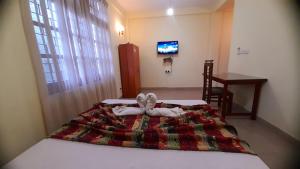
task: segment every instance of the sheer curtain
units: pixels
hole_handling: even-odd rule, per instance
[[[33,63],[36,71],[39,86],[41,101],[43,106],[44,118],[48,132],[52,132],[77,114],[87,109],[95,103],[107,98],[116,98],[116,90],[112,59],[109,26],[107,12],[107,4],[105,0],[26,0],[27,2],[23,4],[24,23],[27,27],[29,46],[31,50]]]

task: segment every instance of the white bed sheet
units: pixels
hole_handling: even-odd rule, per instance
[[[269,169],[263,161],[258,156],[246,154],[236,153],[193,151],[161,150],[156,150],[132,148],[117,147],[101,145],[97,145],[75,142],[52,139],[44,139],[17,157],[6,165],[3,169]],[[106,100],[107,103],[117,103],[118,100]],[[193,101],[190,102],[186,100],[185,103],[193,104],[201,102]],[[126,101],[120,99],[118,103],[125,103]]]
[[[189,105],[203,105],[207,104],[207,102],[202,100],[157,100],[157,103],[161,103],[162,102],[172,104]],[[108,100],[104,100],[103,102],[109,104],[119,104],[117,103],[124,104],[133,104],[137,103],[136,100],[122,99],[106,99]]]

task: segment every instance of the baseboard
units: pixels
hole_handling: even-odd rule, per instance
[[[142,87],[141,90],[201,90],[204,88],[202,87]]]
[[[269,128],[275,131],[281,136],[286,138],[295,145],[296,145],[300,146],[300,140],[298,140],[290,135],[279,128],[277,127],[265,120],[260,117],[257,117],[257,121],[258,120],[263,124]]]

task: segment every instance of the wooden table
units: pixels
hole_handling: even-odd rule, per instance
[[[262,78],[256,77],[238,74],[232,73],[226,73],[222,74],[212,75],[212,80],[222,84],[224,85],[224,91],[222,101],[223,99],[222,105],[222,109],[221,114],[222,112],[222,117],[225,118],[226,112],[226,105],[228,102],[226,98],[228,90],[228,86],[231,85],[253,85],[255,86],[253,102],[252,107],[252,109],[250,113],[235,113],[229,112],[229,115],[250,115],[252,120],[256,120],[257,113],[260,95],[262,85],[268,80],[264,78]]]

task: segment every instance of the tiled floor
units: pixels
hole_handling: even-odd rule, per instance
[[[272,169],[290,169],[289,162],[290,157],[291,159],[291,152],[295,150],[295,142],[286,136],[280,131],[261,120],[252,121],[248,118],[229,117],[227,120],[228,122],[236,127],[238,131],[240,138],[246,140],[250,144],[252,148],[265,163]],[[201,99],[202,92],[201,89],[147,89],[142,91],[145,93],[153,92],[157,95],[159,99]]]

